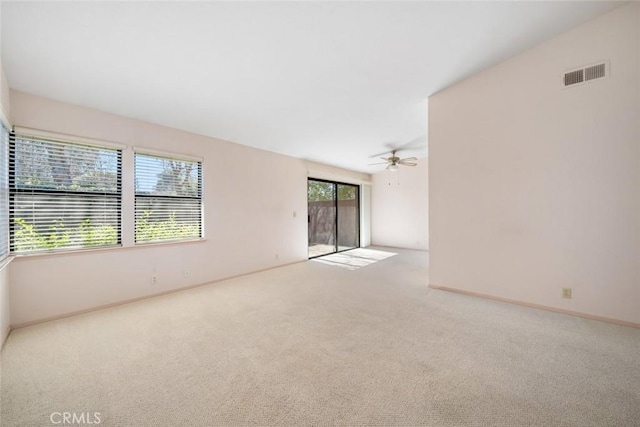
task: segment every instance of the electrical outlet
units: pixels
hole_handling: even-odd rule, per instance
[[[572,297],[572,289],[570,288],[562,288],[562,298],[567,299],[571,299]]]
[[[153,285],[157,285],[157,276],[155,275],[153,275],[151,279],[151,284]]]

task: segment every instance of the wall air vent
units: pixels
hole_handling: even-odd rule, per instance
[[[587,81],[605,77],[605,73],[606,69],[604,62],[600,64],[596,65],[585,68],[585,81]]]
[[[597,64],[583,67],[563,73],[563,87],[567,87],[581,84],[590,81],[607,77],[609,67],[607,62],[602,62]]]
[[[565,73],[564,78],[564,85],[567,86],[584,82],[584,69],[580,69],[580,70],[573,71],[571,72]]]

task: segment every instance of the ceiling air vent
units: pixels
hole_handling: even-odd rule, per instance
[[[563,80],[563,87],[567,87],[575,85],[579,85],[586,82],[607,77],[608,69],[608,65],[605,61],[597,64],[583,67],[564,73]]]

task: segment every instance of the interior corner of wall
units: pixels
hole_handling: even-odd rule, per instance
[[[2,63],[0,62],[0,117],[5,123],[10,124],[10,92],[11,92]]]

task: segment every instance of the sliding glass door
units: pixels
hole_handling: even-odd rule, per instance
[[[309,258],[315,257],[359,247],[359,186],[315,179],[308,179],[308,236]]]
[[[353,185],[337,184],[337,205],[338,219],[337,223],[338,251],[346,250],[355,248],[359,246],[359,188]]]

